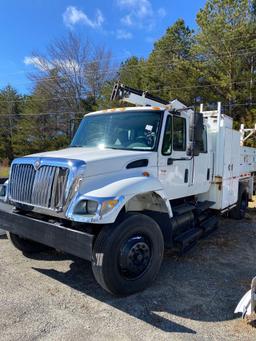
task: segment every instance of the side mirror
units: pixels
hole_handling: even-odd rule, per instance
[[[200,149],[202,145],[203,141],[203,132],[204,128],[203,119],[203,113],[194,112],[190,115],[189,132],[189,143],[187,151],[187,155],[190,156],[198,156],[200,153]]]

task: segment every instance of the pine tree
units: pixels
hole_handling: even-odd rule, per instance
[[[254,100],[255,94],[255,88],[254,84],[255,76],[255,54],[256,48],[254,15],[253,10],[254,6],[247,0],[209,0],[201,11],[197,14],[197,22],[199,26],[199,32],[197,38],[196,52],[201,71],[203,87],[201,93],[202,98],[207,102],[221,100],[226,105],[226,110],[227,114],[232,115],[236,118],[241,120],[243,116],[246,116],[246,107],[242,106],[236,106],[236,104],[244,104],[248,103],[248,109],[250,105]]]

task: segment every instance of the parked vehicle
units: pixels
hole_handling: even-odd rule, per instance
[[[16,208],[12,211],[9,205],[2,204],[0,208],[0,227],[7,231],[12,244],[24,253],[37,252],[50,246],[91,261],[94,275],[98,283],[106,290],[116,295],[128,295],[144,289],[156,278],[162,262],[164,248],[177,250],[181,254],[194,245],[199,238],[211,232],[217,227],[219,214],[226,212],[235,219],[243,219],[249,201],[253,195],[256,170],[256,149],[240,146],[247,133],[243,128],[240,133],[232,128],[233,119],[221,113],[220,102],[216,111],[204,111],[202,105],[200,112],[195,112],[177,100],[169,103],[137,90],[116,83],[112,98],[135,104],[135,107],[104,110],[88,114],[84,117],[69,148],[63,150],[30,155],[13,161],[9,179],[1,191],[1,199]]]

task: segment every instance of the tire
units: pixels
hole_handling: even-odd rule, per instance
[[[8,238],[14,247],[25,254],[27,254],[38,253],[49,249],[49,247],[45,245],[38,243],[28,239],[23,238],[15,234],[8,232],[7,233]]]
[[[229,214],[230,218],[238,220],[244,219],[245,215],[248,205],[248,194],[245,190],[244,192],[240,193],[236,207],[235,207],[231,210]]]
[[[92,269],[96,280],[104,289],[114,295],[121,296],[126,296],[143,290],[155,279],[159,271],[162,261],[164,249],[164,245],[163,236],[159,226],[153,219],[145,215],[144,214],[127,214],[123,221],[116,225],[106,225],[100,232],[95,242],[93,253]]]

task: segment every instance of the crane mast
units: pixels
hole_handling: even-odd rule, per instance
[[[112,91],[111,100],[117,100],[135,105],[136,106],[157,106],[164,107],[167,109],[177,111],[185,111],[190,109],[184,104],[176,99],[169,102],[165,100],[150,94],[146,91],[138,90],[127,86],[118,82],[114,86]]]

